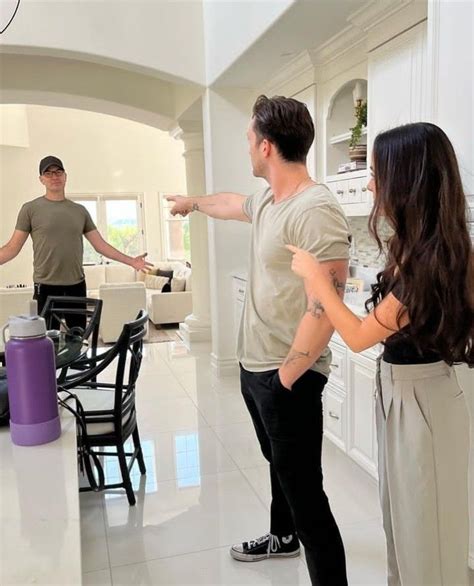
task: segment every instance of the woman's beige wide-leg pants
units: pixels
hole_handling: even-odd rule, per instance
[[[389,586],[468,586],[468,546],[469,538],[468,483],[469,420],[466,402],[453,369],[443,362],[420,365],[391,365],[379,359],[377,382],[377,425],[379,469],[379,486],[387,544]]]

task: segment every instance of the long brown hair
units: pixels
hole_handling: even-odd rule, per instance
[[[399,327],[403,316],[408,313],[409,323],[406,331],[420,351],[436,352],[448,364],[463,362],[474,364],[473,340],[474,328],[474,268],[472,248],[467,226],[467,207],[458,165],[453,147],[445,133],[436,125],[428,123],[414,123],[398,127],[379,134],[374,141],[373,158],[376,193],[374,204],[369,220],[369,228],[382,253],[384,247],[378,231],[379,220],[384,216],[395,232],[386,243],[387,262],[383,271],[379,273],[366,307],[374,307],[396,286],[396,295],[403,305],[398,316]]]

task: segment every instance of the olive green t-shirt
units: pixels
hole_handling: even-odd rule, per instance
[[[250,372],[259,372],[279,368],[288,354],[300,322],[306,311],[307,301],[302,279],[291,271],[292,254],[284,245],[291,244],[311,252],[321,261],[349,259],[350,231],[346,218],[339,203],[326,186],[317,184],[310,187],[294,197],[275,203],[270,188],[247,198],[244,204],[244,211],[252,223],[248,280],[238,340],[237,356],[243,367]],[[327,347],[311,368],[327,377],[330,373],[331,351]]]
[[[83,235],[97,228],[85,207],[70,200],[52,201],[43,196],[24,204],[19,213],[15,229],[30,233],[33,243],[33,260],[34,272],[33,279],[35,283],[54,285],[74,285],[84,280],[83,261]]]

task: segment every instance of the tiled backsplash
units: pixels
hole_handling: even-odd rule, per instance
[[[351,262],[355,264],[365,265],[375,267],[384,266],[385,258],[379,255],[377,243],[369,233],[368,228],[368,216],[360,216],[358,217],[349,217],[348,220],[352,231],[353,239],[353,245],[351,249]],[[390,228],[385,224],[381,226],[380,234],[383,241],[390,233]]]

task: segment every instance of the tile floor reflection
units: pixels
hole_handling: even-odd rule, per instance
[[[242,564],[231,559],[227,550],[232,543],[259,536],[268,530],[270,489],[267,467],[256,442],[253,428],[240,396],[238,376],[217,379],[210,369],[209,346],[198,343],[190,352],[182,342],[146,344],[137,393],[137,406],[140,431],[147,469],[147,477],[141,477],[137,469],[132,473],[134,487],[137,492],[137,506],[129,507],[124,491],[80,494],[84,584],[171,585],[256,585],[293,586],[310,584],[304,559],[270,560],[253,564]],[[385,548],[376,485],[361,469],[327,442],[324,447],[325,486],[346,545],[350,584],[385,584]],[[109,482],[120,475],[116,458],[106,458],[105,473]]]

